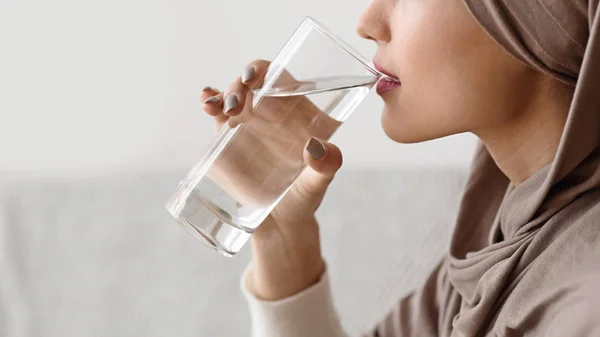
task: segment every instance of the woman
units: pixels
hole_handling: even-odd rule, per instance
[[[368,336],[600,336],[600,225],[600,150],[600,21],[597,0],[373,0],[360,21],[357,33],[377,43],[376,63],[381,70],[399,79],[403,85],[379,92],[386,105],[381,122],[388,137],[400,143],[417,142],[463,132],[472,132],[481,139],[463,199],[448,254],[432,273],[421,290],[400,300],[397,306]],[[341,162],[341,150],[329,143],[311,138],[304,155],[309,168],[252,238],[253,263],[245,276],[244,287],[252,312],[255,336],[344,336],[331,302],[325,266],[319,247],[318,224],[313,215]],[[207,87],[202,94],[206,111],[220,123],[241,111],[247,91],[264,72],[265,64],[257,61],[248,67],[241,78],[223,93]]]

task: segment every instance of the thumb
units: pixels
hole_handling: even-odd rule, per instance
[[[325,193],[328,186],[341,166],[343,161],[341,152],[339,148],[332,144],[313,137],[306,144],[304,152],[304,159],[309,168],[305,170],[302,183],[305,193],[315,196],[320,196]]]
[[[290,219],[302,219],[308,215],[312,215],[319,206],[327,189],[335,174],[342,164],[342,154],[338,147],[327,142],[319,140],[315,138],[311,138],[305,146],[304,153],[304,160],[308,166],[302,173],[285,197],[276,208],[275,212],[286,210],[280,213]]]

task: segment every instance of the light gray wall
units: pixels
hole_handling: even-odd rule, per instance
[[[240,73],[247,62],[256,58],[272,58],[306,14],[315,17],[369,58],[375,53],[374,45],[355,36],[355,23],[369,1],[317,0],[245,0],[223,1],[187,0],[114,0],[92,1],[60,0],[2,0],[0,8],[0,170],[19,170],[64,174],[143,170],[147,171],[191,167],[213,135],[210,119],[201,113],[198,97],[201,88],[207,85],[223,88]],[[349,167],[444,166],[467,166],[473,149],[474,137],[465,135],[418,145],[397,145],[387,139],[379,125],[382,101],[372,93],[334,138],[345,154],[345,165]]]

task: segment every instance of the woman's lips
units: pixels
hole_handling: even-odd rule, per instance
[[[395,79],[399,78],[393,74],[392,74],[381,66],[377,61],[378,60],[373,60],[373,64],[376,70],[377,70],[381,73],[386,75],[392,78],[397,78]]]
[[[376,86],[376,90],[379,95],[392,90],[401,86],[400,79],[399,81],[398,77],[388,71],[378,64],[378,63],[375,59],[373,62],[374,67],[381,73],[388,77],[382,77],[378,82]]]
[[[383,77],[377,82],[376,87],[376,91],[379,95],[397,88],[401,86],[401,84],[398,80],[391,78],[387,77]]]

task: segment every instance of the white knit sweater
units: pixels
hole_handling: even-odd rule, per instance
[[[247,278],[251,265],[243,273],[241,281],[241,289],[248,303],[252,319],[252,337],[259,337],[346,337],[333,304],[328,276],[326,271],[316,284],[290,297],[275,301],[264,301],[257,298],[247,290],[246,283]]]

